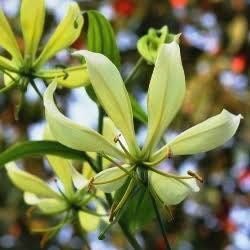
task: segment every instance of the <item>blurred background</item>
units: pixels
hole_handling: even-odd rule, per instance
[[[110,0],[96,1],[78,0],[82,10],[93,9],[100,10],[113,25],[122,59],[122,72],[125,78],[139,57],[136,47],[137,39],[148,32],[149,27],[158,28],[167,25],[171,33],[182,33],[180,43],[187,84],[187,95],[181,110],[166,134],[167,138],[219,112],[224,108],[236,114],[241,113],[244,117],[236,136],[225,145],[209,153],[186,157],[181,157],[165,162],[162,167],[168,170],[174,170],[185,173],[187,169],[196,170],[205,180],[199,193],[187,199],[179,205],[172,208],[174,220],[166,223],[169,240],[173,249],[182,250],[250,250],[250,163],[249,159],[250,147],[250,87],[249,83],[250,35],[249,27],[250,13],[250,0],[244,0],[153,0]],[[39,225],[44,227],[49,224],[46,218],[28,218],[26,213],[28,206],[24,204],[22,193],[11,184],[4,170],[0,174],[0,249],[23,250],[39,250],[40,235],[30,234],[30,228]],[[29,87],[17,122],[14,118],[14,110],[20,95],[16,90],[0,95],[0,152],[17,141],[41,139],[44,125],[43,107],[37,94]],[[97,124],[97,107],[89,98],[83,88],[72,90],[60,90],[60,99],[67,115],[78,122],[95,128]],[[81,236],[77,234],[69,224],[52,240],[44,248],[50,250],[62,250],[87,249]],[[98,232],[93,232],[86,236],[92,249],[130,249],[119,228],[115,226],[105,241],[97,241]],[[55,26],[64,15],[69,0],[47,0],[46,27],[43,37],[43,42],[47,40]],[[164,243],[157,224],[153,222],[143,229],[142,233],[136,236],[146,249],[164,250]],[[23,44],[19,23],[20,0],[0,0],[0,6],[8,17],[21,49]],[[136,78],[133,84],[127,86],[145,109],[147,89],[153,67],[145,64],[145,73]],[[39,158],[27,158],[22,161],[25,169],[47,180],[53,176],[51,169]],[[69,63],[71,59],[69,51],[61,51],[50,63],[52,65]],[[147,130],[137,122],[138,141],[142,142]],[[78,49],[85,47],[85,38],[82,34],[72,47]]]

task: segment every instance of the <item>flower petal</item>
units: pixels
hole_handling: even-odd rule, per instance
[[[163,176],[157,173],[150,171],[149,172],[149,181],[153,189],[159,198],[164,204],[169,205],[175,205],[179,203],[186,198],[186,196],[192,192],[196,192],[200,191],[198,186],[195,178],[185,179],[177,179],[170,177]]]
[[[146,154],[149,155],[156,145],[167,127],[170,123],[176,114],[182,104],[185,93],[185,78],[181,60],[180,50],[179,46],[177,42],[174,41],[170,43],[162,45],[159,50],[159,53],[156,61],[154,70],[151,79],[148,92],[148,133],[147,137],[146,142],[143,149]]]
[[[42,52],[38,58],[35,62],[35,67],[38,68],[54,55],[59,51],[63,49],[68,47],[70,45],[77,39],[80,34],[83,24],[84,20],[81,13],[79,6],[75,2],[71,2],[68,9],[67,13],[63,19],[57,27],[53,34],[45,46]]]
[[[99,224],[100,220],[100,218],[99,217],[89,213],[83,211],[79,211],[81,212],[78,212],[78,216],[81,227],[87,232],[96,230]]]
[[[20,66],[22,61],[23,61],[21,53],[14,35],[8,22],[1,8],[0,9],[0,35],[1,33],[0,40],[0,46],[4,48],[6,50],[12,55],[15,62]]]
[[[8,70],[14,72],[18,72],[18,68],[14,62],[4,57],[0,56],[0,67],[5,70]]]
[[[53,94],[55,90],[57,85],[55,83],[51,83],[45,92],[44,97],[44,102],[46,118],[49,125],[50,130],[55,139],[61,143],[71,148],[84,151],[104,153],[114,157],[124,159],[125,155],[111,144],[102,136],[93,130],[83,126],[78,125],[60,113],[56,106],[54,102]]]
[[[36,205],[40,202],[40,198],[38,196],[33,193],[28,192],[24,192],[24,195],[23,195],[25,203],[29,205]]]
[[[40,39],[43,31],[45,15],[45,7],[44,0],[35,0],[37,1],[29,0],[22,0],[21,8],[20,13],[20,19],[23,36],[25,45],[25,59],[29,60],[31,62],[34,60]]]
[[[125,182],[128,177],[128,175],[122,170],[118,167],[113,167],[102,171],[95,176],[94,178],[93,185],[98,189],[102,190],[103,192],[110,193],[120,188]],[[124,168],[128,171],[130,171],[134,168],[132,167],[127,165],[123,165],[123,169]]]
[[[83,50],[74,53],[74,54],[84,56],[86,61],[90,79],[91,83],[98,98],[103,107],[108,115],[112,120],[116,126],[123,134],[128,144],[130,151],[137,154],[139,149],[136,142],[133,121],[133,117],[131,105],[129,97],[122,79],[120,74],[118,70],[115,66],[108,58],[101,54]]]
[[[62,183],[63,184],[63,188],[67,197],[72,197],[72,196],[74,193],[73,185],[71,175],[72,171],[71,170],[71,165],[69,161],[60,157],[54,156],[50,155],[52,156],[47,156],[47,158],[52,168]]]
[[[6,164],[7,173],[13,184],[22,190],[28,192],[33,193],[39,196],[53,198],[60,198],[60,195],[54,191],[43,181],[41,179],[18,168],[14,162],[13,162]]]
[[[67,202],[62,199],[55,199],[48,198],[44,199],[40,199],[40,200],[37,204],[37,206],[41,211],[44,214],[54,214],[63,212],[68,209],[68,205]]]
[[[88,181],[87,180],[83,175],[84,174],[80,174],[73,166],[71,169],[71,173],[73,182],[76,189],[80,190],[84,188],[88,185]]]
[[[166,157],[166,153],[170,148],[171,152],[171,155],[188,155],[195,154],[208,151],[222,145],[232,137],[235,133],[239,125],[242,115],[234,115],[226,110],[223,110],[220,114],[212,117],[183,132],[154,154],[151,160],[159,160]]]
[[[85,86],[89,84],[90,82],[88,74],[86,65],[80,65],[76,66],[68,67],[64,69],[43,69],[36,73],[36,76],[43,79],[48,80],[53,80],[55,79],[57,83],[64,87],[71,88],[73,88],[81,86]]]

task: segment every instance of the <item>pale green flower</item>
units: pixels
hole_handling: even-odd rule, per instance
[[[78,65],[65,68],[47,69],[43,68],[43,65],[59,51],[68,47],[79,37],[83,24],[83,18],[79,7],[76,2],[71,2],[69,6],[66,14],[57,27],[39,54],[38,52],[38,48],[44,28],[45,14],[45,4],[44,0],[21,0],[20,21],[24,42],[24,52],[22,53],[19,47],[9,24],[1,8],[0,9],[0,47],[7,51],[10,57],[10,58],[0,56],[0,70],[5,73],[4,81],[6,86],[2,91],[6,90],[17,85],[22,91],[26,90],[28,84],[31,83],[34,85],[34,78],[40,78],[47,82],[55,78],[60,85],[71,88],[86,84],[88,83],[88,75],[86,69],[86,65]]]
[[[179,37],[179,34],[170,34],[167,26],[164,26],[160,29],[149,28],[148,33],[140,38],[137,43],[137,47],[138,51],[143,58],[150,64],[155,64],[155,63],[160,46],[165,43],[169,43],[173,41],[173,40],[178,41]]]
[[[137,144],[134,129],[133,118],[130,101],[126,89],[119,72],[109,59],[100,54],[87,51],[80,51],[76,53],[85,57],[92,86],[102,106],[110,118],[111,131],[117,130],[116,137],[110,136],[104,136],[89,128],[76,124],[59,112],[55,104],[53,95],[57,84],[51,84],[47,89],[44,96],[44,101],[46,117],[53,136],[61,143],[71,148],[84,151],[95,152],[102,154],[117,166],[102,171],[91,180],[90,184],[106,192],[112,192],[119,189],[124,183],[128,183],[127,190],[121,200],[113,206],[111,217],[115,216],[126,202],[129,195],[136,186],[142,184],[147,186],[152,194],[165,205],[179,204],[191,191],[198,192],[199,188],[197,181],[201,177],[190,171],[184,177],[160,171],[155,167],[168,158],[180,155],[189,155],[208,151],[223,144],[233,136],[239,126],[241,115],[236,116],[225,110],[219,114],[185,131],[170,141],[164,146],[159,148],[160,140],[181,106],[185,93],[185,80],[178,43],[174,41],[167,44],[161,45],[149,86],[147,107],[148,111],[148,131],[146,140],[142,148]],[[116,147],[115,142],[120,146]]]
[[[48,229],[47,231],[54,230],[58,231],[66,223],[74,223],[76,217],[78,217],[79,222],[83,230],[88,231],[96,230],[100,222],[100,216],[105,217],[105,210],[100,204],[92,199],[96,195],[88,193],[88,182],[86,178],[72,167],[69,161],[56,156],[46,156],[49,162],[56,175],[56,182],[58,187],[58,191],[49,186],[46,182],[35,176],[17,167],[15,163],[13,162],[6,164],[7,173],[13,184],[23,191],[24,191],[24,199],[26,203],[38,209],[40,213],[46,215],[65,214],[64,219],[58,225]],[[46,229],[41,229],[41,232],[46,232]],[[40,232],[38,228],[37,232]]]

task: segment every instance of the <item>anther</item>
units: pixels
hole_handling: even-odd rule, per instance
[[[168,159],[171,159],[173,156],[172,149],[171,151],[170,147],[168,147],[167,150],[166,154]]]
[[[135,160],[133,158],[128,151],[124,145],[121,141],[120,138],[121,134],[117,134],[119,135],[115,136],[114,141],[116,144],[118,142],[124,152],[128,157],[129,158],[132,160]]]
[[[121,134],[117,134],[119,135],[115,136],[114,141],[116,143],[120,141],[119,136],[120,138]]]
[[[33,206],[31,207],[26,211],[26,215],[29,220],[31,218],[33,213],[36,208],[37,207]]]
[[[203,183],[204,181],[202,177],[196,173],[192,172],[193,171],[188,170],[187,174],[197,179],[199,182]]]
[[[88,184],[88,188],[87,191],[90,192],[93,188],[94,184],[93,186],[94,178],[95,177],[92,177],[89,182]]]

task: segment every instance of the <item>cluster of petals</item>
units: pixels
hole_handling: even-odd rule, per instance
[[[83,50],[74,53],[85,58],[90,80],[93,88],[99,101],[109,118],[108,122],[114,136],[108,136],[101,134],[90,128],[77,124],[66,117],[58,110],[54,101],[54,94],[57,84],[52,82],[44,93],[44,101],[46,118],[53,136],[61,143],[74,149],[101,154],[110,158],[116,165],[97,174],[90,183],[104,192],[112,192],[120,188],[128,178],[134,178],[138,168],[147,168],[148,181],[147,185],[157,196],[163,205],[171,205],[179,203],[191,192],[200,191],[197,183],[198,175],[191,172],[183,176],[161,171],[156,167],[167,158],[182,155],[190,155],[208,151],[222,145],[234,135],[240,123],[241,115],[235,115],[225,110],[218,114],[186,130],[167,142],[165,146],[160,146],[160,141],[182,104],[185,93],[185,78],[181,58],[179,45],[175,40],[170,43],[161,45],[155,64],[149,86],[147,100],[148,126],[146,139],[142,146],[138,145],[135,134],[132,110],[130,100],[120,73],[113,63],[104,55]],[[120,138],[113,139],[120,133]]]

